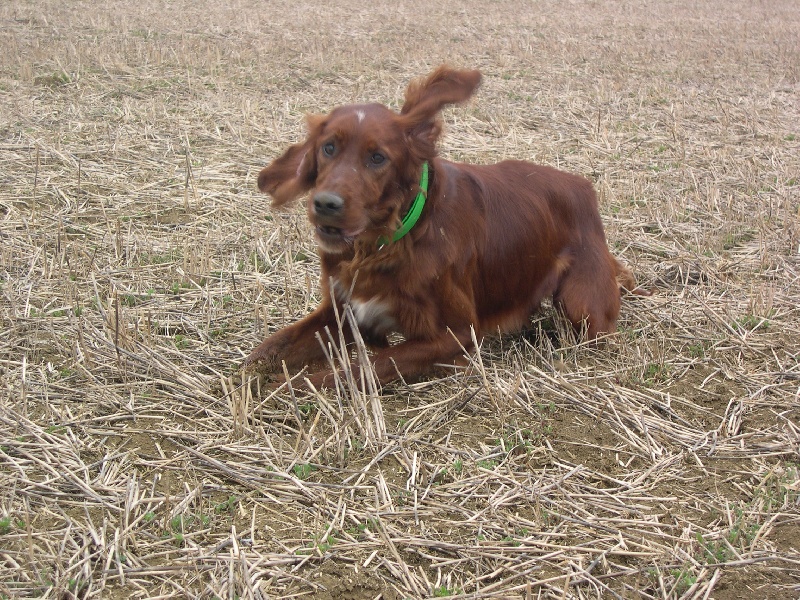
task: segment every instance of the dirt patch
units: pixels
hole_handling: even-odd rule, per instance
[[[796,523],[788,523],[775,526],[767,537],[770,541],[774,542],[778,549],[782,554],[793,555],[795,556],[800,555],[800,524]]]
[[[359,570],[357,565],[339,565],[326,563],[318,572],[311,575],[310,580],[321,587],[315,594],[315,597],[327,600],[343,599],[348,600],[372,600],[379,598],[390,600],[395,600],[399,598],[398,594],[373,572],[363,569]]]
[[[780,569],[772,570],[767,567],[753,567],[738,569],[724,569],[718,583],[714,588],[713,597],[722,600],[744,599],[749,600],[779,600],[798,597],[797,587],[800,583],[800,578],[791,575]]]

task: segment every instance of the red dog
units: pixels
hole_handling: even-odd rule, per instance
[[[309,365],[319,368],[324,355],[316,333],[336,329],[334,301],[340,314],[349,302],[364,341],[372,348],[375,371],[381,382],[420,374],[438,363],[454,362],[471,343],[471,326],[477,334],[522,329],[544,298],[551,297],[577,329],[585,322],[589,338],[614,331],[620,305],[620,287],[635,290],[634,276],[609,253],[592,184],[584,178],[518,160],[487,166],[459,164],[437,158],[436,143],[442,128],[438,113],[446,105],[467,101],[479,85],[481,73],[440,67],[425,80],[410,84],[400,115],[377,103],[338,107],[327,116],[308,116],[308,136],[304,143],[292,146],[258,174],[258,189],[273,196],[273,206],[281,206],[310,191],[306,213],[316,229],[322,268],[322,303],[311,315],[265,339],[244,362],[263,371],[279,371],[283,360],[291,371]],[[334,384],[331,370],[312,372],[309,379],[315,387]],[[406,340],[390,347],[386,334],[399,331]]]

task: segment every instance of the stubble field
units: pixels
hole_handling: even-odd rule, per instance
[[[800,14],[795,2],[642,1],[318,3],[273,1],[103,3],[7,0],[0,11],[0,598],[429,598],[611,598],[782,599],[800,596]],[[354,101],[380,101],[397,109],[406,84],[443,63],[482,70],[485,82],[472,102],[446,111],[442,155],[479,164],[520,157],[582,174],[596,183],[609,244],[654,295],[624,298],[618,332],[598,347],[581,344],[547,306],[523,335],[485,339],[465,369],[366,393],[347,388],[315,394],[259,393],[237,379],[238,365],[265,333],[301,318],[319,302],[318,259],[302,206],[274,213],[254,186],[258,169],[303,135],[303,115]]]

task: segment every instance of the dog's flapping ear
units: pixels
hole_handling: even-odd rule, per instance
[[[435,144],[441,130],[441,124],[438,117],[439,113],[445,105],[462,103],[471,97],[481,82],[481,73],[476,70],[456,70],[443,65],[426,78],[412,82],[406,91],[404,104],[401,110],[399,119],[402,127],[406,130],[409,141],[417,146],[421,154],[428,158],[435,154]]]
[[[303,143],[291,146],[283,154],[261,170],[258,176],[258,186],[259,190],[273,197],[272,206],[282,206],[296,199],[313,187],[317,176],[316,141],[324,123],[325,117],[320,115],[310,115],[306,117],[308,128],[308,136]]]

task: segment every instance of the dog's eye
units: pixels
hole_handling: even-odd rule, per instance
[[[375,166],[381,165],[387,160],[385,156],[378,152],[374,152],[370,157],[370,163]]]
[[[332,142],[328,142],[322,146],[322,151],[325,156],[331,157],[334,155],[336,148],[335,144]]]

